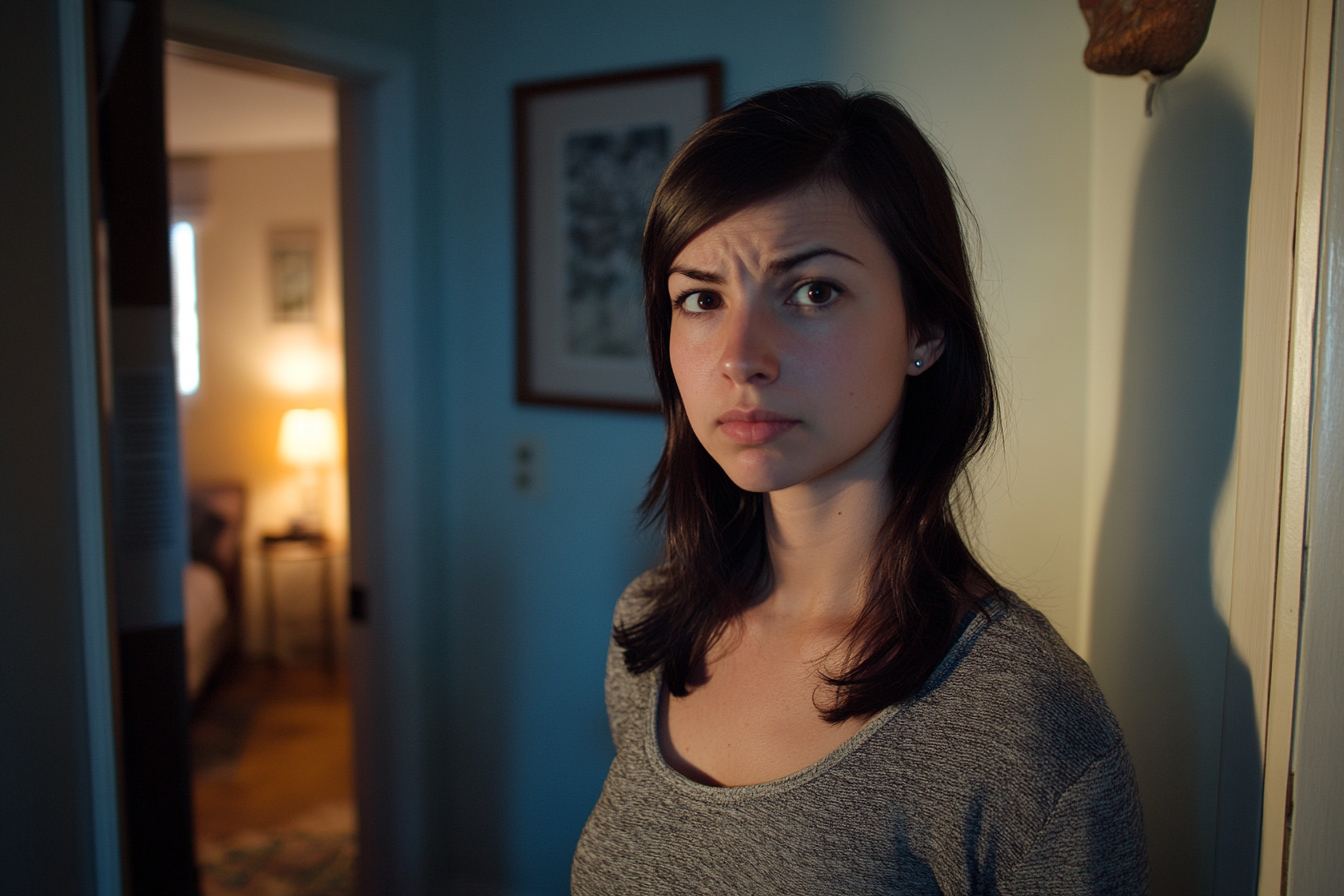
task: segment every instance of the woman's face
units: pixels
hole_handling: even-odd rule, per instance
[[[885,477],[890,439],[907,376],[923,373],[936,359],[942,344],[937,338],[924,341],[908,328],[896,262],[846,189],[832,186],[809,186],[747,208],[699,233],[674,260],[668,282],[673,310],[669,359],[691,427],[707,451],[741,489],[765,493],[832,480]]]

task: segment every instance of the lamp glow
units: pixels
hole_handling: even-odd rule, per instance
[[[309,345],[293,345],[274,353],[269,365],[270,379],[277,390],[292,395],[300,395],[313,392],[321,387],[326,379],[326,359],[317,347]]]
[[[281,460],[288,464],[301,468],[331,465],[337,460],[338,449],[336,423],[333,413],[327,409],[293,409],[286,412],[281,423],[278,449]]]

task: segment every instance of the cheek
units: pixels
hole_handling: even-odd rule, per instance
[[[681,393],[683,402],[687,401],[689,380],[690,360],[683,340],[678,339],[674,330],[669,343],[669,362],[675,380]]]
[[[669,342],[669,362],[684,404],[690,405],[704,386],[706,376],[707,352],[704,346],[680,333],[674,325]]]
[[[903,392],[907,354],[905,347],[899,340],[874,338],[873,332],[884,332],[877,330],[855,335],[840,349],[827,353],[827,364],[811,373],[815,381],[828,383],[826,391],[833,399],[833,411],[843,413],[851,423],[861,429],[882,428],[889,422],[898,409]]]
[[[698,431],[698,413],[702,390],[698,382],[696,354],[684,339],[679,339],[674,328],[669,344],[669,362],[681,398],[682,404],[693,430]]]

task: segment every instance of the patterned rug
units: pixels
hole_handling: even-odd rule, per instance
[[[353,893],[356,850],[353,807],[347,803],[333,803],[318,808],[277,829],[241,832],[222,840],[198,842],[198,860],[200,865],[203,896],[348,896]]]

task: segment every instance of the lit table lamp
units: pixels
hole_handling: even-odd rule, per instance
[[[286,412],[281,423],[278,447],[280,460],[299,469],[301,512],[292,522],[292,532],[322,533],[324,518],[323,505],[324,487],[323,474],[326,468],[336,463],[338,452],[336,421],[333,413],[326,409],[293,409]]]

